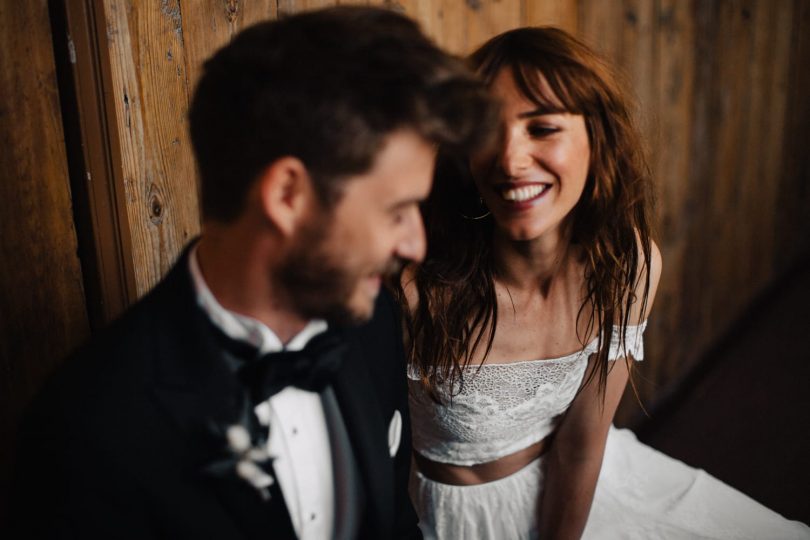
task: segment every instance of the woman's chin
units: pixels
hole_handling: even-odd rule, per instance
[[[500,226],[501,236],[511,241],[518,242],[529,242],[540,239],[549,234],[551,228],[539,223],[513,223]]]

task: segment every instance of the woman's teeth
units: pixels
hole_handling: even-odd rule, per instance
[[[515,202],[521,202],[529,200],[536,197],[546,190],[549,187],[546,185],[530,185],[506,190],[501,193],[504,200]]]

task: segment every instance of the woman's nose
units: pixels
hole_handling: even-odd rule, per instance
[[[532,161],[531,157],[530,146],[525,136],[508,129],[503,142],[503,146],[500,156],[500,166],[503,172],[509,177],[520,177],[530,166]]]

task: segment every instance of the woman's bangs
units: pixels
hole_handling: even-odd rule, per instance
[[[522,64],[514,64],[512,68],[513,77],[518,88],[525,97],[537,105],[540,110],[550,113],[563,113],[582,114],[582,108],[561,79],[556,69],[544,69],[544,66],[538,66]]]

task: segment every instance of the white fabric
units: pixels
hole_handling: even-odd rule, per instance
[[[537,525],[536,521],[538,502],[541,491],[543,472],[539,458],[512,475],[489,483],[469,486],[448,485],[427,479],[414,467],[410,489],[413,502],[420,519],[419,524],[425,540],[447,540],[504,539],[515,540],[537,538]]]
[[[789,521],[701,470],[692,468],[639,442],[630,431],[610,428],[604,459],[588,521],[583,536],[584,540],[669,540],[720,539],[781,540],[810,538],[810,527],[795,521]],[[503,479],[475,486],[453,486],[430,481],[417,472],[412,479],[411,490],[425,540],[470,540],[537,539],[537,505],[543,489],[543,457],[514,474]]]
[[[255,408],[255,412],[261,423],[269,427],[268,452],[274,458],[273,468],[298,538],[302,540],[324,540],[333,538],[335,508],[332,460],[325,414],[319,394],[289,386]],[[327,322],[314,319],[285,345],[272,330],[258,320],[229,311],[222,307],[211,292],[204,279],[198,264],[195,245],[189,256],[189,267],[199,304],[215,325],[231,338],[248,342],[264,353],[284,350],[301,350],[311,338],[327,329]]]
[[[429,396],[420,382],[410,372],[411,408],[414,447],[417,452],[433,461],[465,466],[492,461],[527,447],[543,439],[555,429],[560,416],[569,407],[581,384],[589,356],[597,351],[597,340],[593,340],[582,350],[559,358],[516,362],[505,364],[488,364],[468,367],[464,373],[463,382],[454,389],[452,399],[446,389],[439,392],[441,403],[437,403]],[[609,352],[609,360],[630,356],[641,361],[644,355],[642,335],[646,326],[645,322],[640,325],[627,327],[624,348],[620,347],[619,330],[614,329]]]

